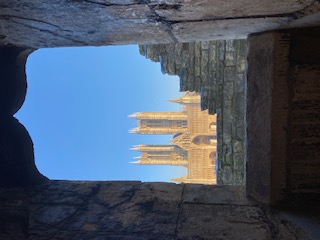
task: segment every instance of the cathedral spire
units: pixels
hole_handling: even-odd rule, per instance
[[[141,113],[137,112],[134,112],[136,113],[130,114],[127,116],[130,118],[134,118],[139,117],[137,116]]]
[[[131,164],[140,164],[140,161],[134,161],[132,162],[128,162]]]
[[[139,128],[132,128],[134,129],[130,129],[129,132],[130,133],[138,133],[139,132]]]
[[[200,105],[201,99],[200,95],[185,95],[183,96],[182,97],[171,100],[168,100],[171,102],[184,104],[193,103],[199,103]]]

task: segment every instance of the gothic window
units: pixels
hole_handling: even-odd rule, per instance
[[[209,129],[213,131],[216,130],[216,124],[217,123],[213,122],[209,125]]]
[[[177,122],[176,120],[177,127],[182,128],[186,128],[187,126],[187,121],[185,120],[178,120]]]
[[[209,158],[215,160],[216,158],[216,152],[212,152],[209,154]]]
[[[209,145],[214,145],[215,141],[215,136],[201,135],[199,136],[198,136],[193,139],[193,143],[196,145],[200,146]]]

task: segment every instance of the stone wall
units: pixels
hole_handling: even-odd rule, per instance
[[[246,50],[246,40],[220,40],[218,41],[205,41],[188,43],[146,45],[139,45],[140,53],[153,61],[161,63],[161,69],[164,74],[179,75],[180,79],[180,91],[192,91],[201,92],[201,105],[202,109],[209,109],[209,113],[213,114],[217,113],[218,159],[219,168],[218,177],[218,183],[223,184],[229,184],[242,185],[244,182],[244,140],[245,136],[244,127],[244,78]]]
[[[257,239],[261,240],[278,239],[308,239],[300,229],[277,213],[266,209],[247,200],[242,187],[225,186],[184,185],[169,183],[110,182],[51,181],[35,187],[15,189],[9,188],[0,190],[0,240],[23,240],[30,239],[34,240],[51,239],[65,240],[70,239],[89,239],[93,240],[110,239],[161,239],[165,240],[190,239]]]
[[[320,90],[320,68],[319,61],[320,49],[318,44],[320,37],[320,28],[298,29],[278,31],[270,33],[263,33],[250,36],[248,40],[249,44],[246,100],[247,164],[247,176],[246,186],[248,194],[261,202],[276,204],[284,200],[284,207],[292,203],[319,211],[319,204],[312,204],[308,203],[319,201],[320,197],[319,191],[320,181],[320,128],[319,121],[320,111],[319,106]]]
[[[166,43],[187,42],[199,40],[226,39],[235,39],[244,38],[251,33],[282,28],[290,26],[309,26],[317,23],[319,18],[320,2],[313,0],[261,0],[257,1],[247,0],[223,0],[204,0],[200,1],[194,0],[183,1],[179,0],[128,0],[122,1],[108,0],[44,0],[40,1],[20,0],[2,0],[0,14],[0,45],[10,45],[34,48],[72,46],[94,46],[119,44],[156,43]]]
[[[310,29],[298,30],[290,32],[291,45],[290,46],[290,66],[288,73],[290,84],[291,101],[288,103],[292,112],[289,116],[289,123],[290,137],[288,153],[289,165],[288,169],[290,176],[288,186],[292,199],[299,200],[301,204],[308,206],[313,199],[320,199],[320,105],[320,48],[319,44],[320,38],[320,28]],[[310,208],[314,209],[314,205]]]

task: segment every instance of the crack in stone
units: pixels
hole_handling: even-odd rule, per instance
[[[279,234],[279,227],[278,227],[272,222],[275,222],[271,219],[270,215],[271,213],[272,215],[271,210],[266,209],[263,207],[261,207],[262,215],[262,219],[263,221],[267,226],[269,230],[270,236],[271,234],[271,239],[280,239],[278,238]]]
[[[142,5],[146,5],[150,3],[150,1],[142,0],[132,3],[126,4],[118,3],[120,4],[116,3],[107,3],[99,2],[91,0],[85,0],[85,2],[92,4],[94,4],[106,7],[115,6],[125,6]]]
[[[319,5],[320,1],[320,0],[314,0],[313,2],[306,6],[304,8],[293,13],[295,15],[295,19],[299,19],[300,18],[308,15],[308,13],[306,13],[308,9],[312,9],[315,5]],[[303,5],[303,2],[300,0],[299,3]]]
[[[24,20],[36,22],[41,23],[47,24],[47,25],[55,27],[62,31],[61,27],[58,25],[53,24],[43,20],[37,19],[26,17],[11,15],[0,15],[0,18],[6,18],[8,19],[12,18]],[[67,31],[71,32],[72,31],[66,30]],[[63,31],[65,31],[64,29]]]
[[[27,24],[12,20],[11,22],[13,22],[17,24],[19,24],[23,26],[27,27],[31,29],[37,30],[41,32],[46,32],[53,35],[70,41],[76,43],[83,45],[81,46],[86,46],[87,44],[87,43],[64,36],[56,33],[49,30],[37,28],[38,27],[31,26]]]
[[[154,16],[150,16],[155,22],[159,22],[163,24],[165,28],[165,30],[172,39],[175,42],[173,43],[177,43],[179,42],[177,38],[174,35],[172,31],[173,30],[172,25],[172,23],[164,18],[165,17],[158,16],[160,15],[156,12],[157,8],[157,5],[148,5],[149,8],[153,15]]]
[[[262,19],[275,18],[282,18],[286,17],[289,18],[293,18],[295,13],[295,12],[291,13],[280,14],[262,15],[252,15],[248,16],[230,17],[223,17],[215,18],[201,19],[195,20],[197,19],[191,20],[183,20],[167,21],[170,22],[171,24],[184,23],[188,23],[201,22],[220,21],[227,20],[231,20],[250,19],[257,19],[264,18]]]
[[[256,225],[261,225],[261,222],[255,222],[241,221],[233,220],[229,220],[228,223],[232,223],[239,224],[240,223],[241,224]]]
[[[134,185],[128,190],[125,192],[131,192],[131,194],[124,200],[110,207],[109,205],[110,210],[114,209],[123,204],[127,202],[130,202],[133,197],[135,194],[137,189],[135,188],[138,186],[142,185],[142,183],[141,183]]]
[[[47,239],[55,239],[55,238],[65,226],[69,224],[70,220],[74,219],[76,216],[85,211],[89,205],[90,200],[99,193],[99,192],[101,188],[101,184],[96,184],[98,185],[93,186],[90,193],[87,195],[85,200],[79,207],[75,209],[74,213],[71,214],[61,221],[60,223],[56,224],[56,229],[58,230],[53,233],[52,234],[50,238]],[[69,229],[68,231],[70,231]]]
[[[175,229],[174,231],[175,239],[178,239],[178,226],[179,224],[182,211],[182,207],[184,203],[183,199],[185,191],[185,186],[183,183],[182,188],[181,195],[180,199],[181,198],[180,202],[178,206],[178,211],[177,218],[175,222]]]
[[[206,205],[211,206],[211,205],[215,206],[213,205],[220,206],[229,206],[250,207],[259,207],[259,205],[257,204],[245,204],[229,203],[209,203],[193,202],[184,202],[184,204],[193,205]]]

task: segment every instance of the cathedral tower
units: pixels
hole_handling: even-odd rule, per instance
[[[187,115],[183,112],[143,112],[139,113],[136,113],[128,116],[133,117],[138,120],[138,127],[130,130],[131,133],[150,134],[172,134],[186,132],[187,130]]]
[[[139,145],[132,148],[130,149],[135,150],[137,150],[141,152],[141,156],[137,158],[139,160],[131,163],[139,164],[160,165],[167,165],[184,166],[186,167],[188,163],[187,158],[187,152],[180,148],[174,145]]]
[[[200,95],[188,92],[180,98],[171,101],[182,105],[184,109],[180,112],[142,112],[133,114],[129,116],[137,119],[138,127],[130,130],[131,133],[150,134],[173,134],[172,145],[139,145],[131,149],[141,151],[141,157],[136,157],[137,161],[131,163],[145,165],[167,165],[184,166],[188,168],[188,175],[183,177],[171,179],[175,181],[186,183],[216,184],[216,174],[215,170],[216,162],[216,115],[209,115],[207,110],[201,112],[200,105]]]

